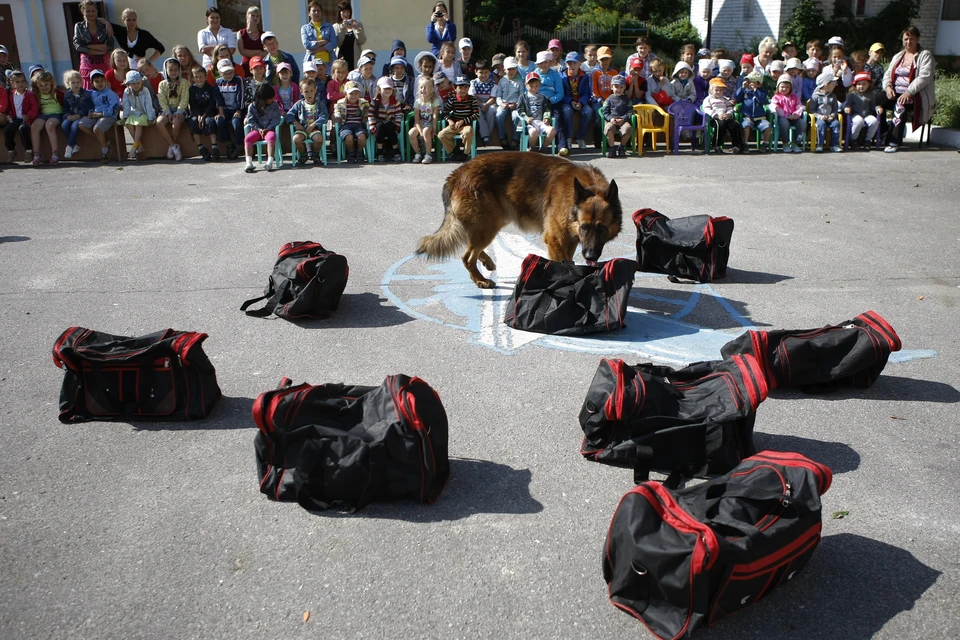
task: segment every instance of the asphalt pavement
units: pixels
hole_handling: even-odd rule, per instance
[[[610,605],[601,571],[601,551],[613,509],[632,484],[632,473],[581,459],[578,412],[601,355],[675,364],[719,356],[719,345],[748,328],[814,328],[875,309],[897,330],[905,348],[872,388],[818,396],[777,390],[758,408],[757,447],[800,452],[833,468],[835,481],[823,500],[824,540],[805,571],[754,606],[698,635],[702,638],[960,638],[960,506],[952,496],[957,484],[960,339],[956,319],[960,303],[960,154],[936,149],[896,153],[717,156],[646,154],[643,158],[589,159],[618,183],[625,212],[649,206],[671,217],[708,213],[736,219],[728,279],[707,285],[673,284],[664,277],[638,273],[626,330],[616,335],[557,341],[504,329],[501,314],[525,250],[544,250],[538,238],[505,231],[494,247],[499,287],[488,294],[470,287],[459,260],[435,264],[412,257],[417,240],[441,222],[440,184],[455,165],[332,166],[243,175],[241,164],[172,163],[42,167],[0,165],[0,324],[0,638],[592,638],[650,637],[639,622]],[[297,504],[272,502],[258,491],[251,402],[282,379],[376,385],[393,372],[420,376],[437,390],[449,415],[452,479],[436,504],[376,503],[354,514],[305,512]],[[73,324],[131,337],[170,327],[209,333],[205,346],[225,396],[212,419],[190,423],[58,423],[60,372],[49,357],[56,336]],[[328,321],[301,323],[245,317],[238,306],[262,291],[281,244],[311,239],[349,257],[350,279],[338,314]],[[629,220],[603,257],[631,256],[636,235]]]

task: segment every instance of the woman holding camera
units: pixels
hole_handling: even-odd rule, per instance
[[[362,23],[353,18],[352,5],[348,0],[343,0],[337,5],[338,13],[337,20],[333,25],[337,42],[336,56],[346,61],[350,70],[355,69],[363,46],[367,40]]]
[[[457,40],[456,27],[454,23],[448,20],[448,10],[444,1],[438,1],[434,6],[430,22],[426,27],[426,38],[432,49],[433,55],[439,57],[440,47],[444,41],[448,41],[456,45]]]

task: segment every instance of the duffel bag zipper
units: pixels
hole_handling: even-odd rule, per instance
[[[807,469],[813,472],[818,481],[819,494],[822,496],[827,492],[832,483],[832,471],[826,466],[811,460],[800,454],[789,453],[785,452],[763,451],[756,454],[746,460],[762,460],[776,463],[787,466],[796,466]]]

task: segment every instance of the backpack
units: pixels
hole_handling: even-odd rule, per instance
[[[253,418],[259,429],[254,441],[260,490],[272,500],[296,502],[306,509],[316,511],[336,506],[352,512],[374,501],[408,498],[423,503],[432,503],[439,497],[449,477],[447,418],[438,394],[423,380],[402,375],[388,376],[379,387],[335,384],[292,386],[290,379],[284,378],[277,389],[261,394],[252,406]]]
[[[530,253],[522,262],[521,273],[505,312],[504,323],[513,328],[534,332],[557,335],[581,335],[622,328],[637,265],[633,260],[614,259],[596,266],[583,266],[568,262],[553,261]]]
[[[273,313],[277,316],[288,320],[309,319],[327,319],[337,308],[348,279],[349,267],[345,257],[327,250],[318,243],[307,241],[286,243],[280,249],[264,295],[244,302],[240,309],[250,316],[265,317]],[[263,309],[247,310],[249,306],[262,300],[268,300]]]
[[[208,336],[204,333],[177,331],[170,329],[139,337],[116,336],[79,327],[71,327],[62,333],[53,347],[53,362],[65,371],[61,389],[59,420],[64,423],[82,422],[92,420],[139,421],[178,421],[207,418],[221,397],[215,370],[203,350],[202,343]]]
[[[749,331],[724,345],[720,351],[724,358],[735,354],[751,354],[759,361],[770,388],[800,388],[806,392],[829,391],[844,387],[868,388],[878,379],[887,362],[891,352],[899,351],[902,345],[898,335],[887,321],[874,311],[868,311],[840,325],[828,325],[820,329],[806,330]]]
[[[602,359],[587,393],[578,418],[584,435],[579,452],[587,459],[606,464],[634,469],[636,483],[646,480],[651,469],[689,477],[726,473],[754,452],[753,431],[757,406],[766,398],[768,389],[760,365],[752,355],[733,355],[729,360],[701,362],[676,371],[668,367],[642,364],[630,366],[619,359]]]
[[[652,209],[640,209],[632,215],[638,234],[636,242],[639,270],[666,274],[699,282],[707,282],[726,277],[726,269],[729,256],[729,249],[735,222],[727,217],[713,217],[705,215],[693,216],[672,220]]]
[[[829,488],[833,478],[830,469],[798,454],[764,451],[748,458],[725,475],[691,487],[673,491],[656,482],[644,482],[622,497],[611,520],[601,563],[611,604],[639,619],[660,639],[674,639],[716,622],[760,600],[777,587],[792,579],[806,566],[822,537],[821,497]]]

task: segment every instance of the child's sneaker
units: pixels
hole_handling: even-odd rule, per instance
[[[205,147],[201,146],[198,149],[203,159],[207,162],[211,161],[211,154]]]
[[[71,145],[67,145],[65,149],[65,151],[64,155],[65,159],[71,159],[74,153],[73,147]]]
[[[425,164],[430,164],[433,162],[433,158],[431,154],[427,153],[423,158],[422,163]]]
[[[137,153],[135,148],[131,148],[129,152],[128,153],[127,159],[131,161],[135,161]]]
[[[831,147],[831,152],[837,153],[835,152],[841,152],[841,150],[840,146],[835,145]]]
[[[735,146],[731,146],[730,153],[736,155],[743,153],[744,149],[744,147]]]
[[[53,153],[50,159],[49,163],[50,165],[54,165],[58,164],[60,160],[59,156],[55,153]]]
[[[277,168],[275,164],[274,165],[274,160],[275,159],[271,158],[267,161],[266,165],[266,169],[268,172],[272,172],[276,170]]]
[[[587,148],[586,144],[584,140],[579,140],[578,142],[577,140],[578,147],[580,150],[584,150]]]
[[[16,152],[12,150],[8,150],[7,155],[7,163],[14,163],[16,155]]]
[[[379,163],[385,163],[386,161],[386,157],[381,153],[380,153],[376,155],[376,162]]]
[[[166,156],[168,160],[174,160],[175,157],[174,146],[169,146],[168,149],[167,154]]]
[[[626,154],[623,145],[621,144],[622,145],[618,145],[616,150],[617,152],[617,156],[620,157],[625,157]]]
[[[173,145],[174,158],[177,162],[182,161],[183,158],[182,151],[179,144]]]
[[[109,147],[103,147],[101,150],[101,163],[105,164],[110,161],[110,154]]]
[[[569,152],[568,148],[564,147],[563,147],[559,149],[558,154],[558,155],[563,156],[567,156]]]
[[[41,163],[41,159],[39,154],[34,154],[33,157],[32,162],[33,166],[39,166]]]
[[[422,154],[418,153],[416,153],[413,159],[413,163],[420,163],[424,160],[424,156]]]
[[[490,141],[489,137],[486,137],[482,138],[482,143],[484,147],[488,146],[490,145]]]
[[[307,160],[308,160],[307,156],[304,154],[300,154],[297,159],[296,164],[296,166],[303,166],[307,164]]]
[[[253,159],[247,159],[246,164],[244,169],[245,173],[254,173],[256,170],[255,166],[252,160]]]
[[[615,149],[612,148],[607,151],[606,157],[612,159],[617,157],[617,154]]]
[[[815,149],[815,153],[822,153],[824,150],[823,146],[816,146]]]
[[[311,159],[314,165],[314,166],[318,166],[322,165],[322,158],[320,154],[315,154],[317,155],[312,155],[310,159]]]
[[[764,153],[769,153],[770,151],[769,144],[765,142],[761,144],[761,151]]]
[[[227,147],[227,158],[230,160],[236,160],[239,156],[239,154],[236,145],[230,142]]]
[[[397,163],[402,162],[402,158],[400,154],[399,153],[395,153],[393,157],[393,162]]]
[[[221,160],[221,156],[219,148],[215,146],[215,147],[212,148],[212,155],[213,159],[215,162],[219,162]],[[138,152],[139,154],[139,149]]]

